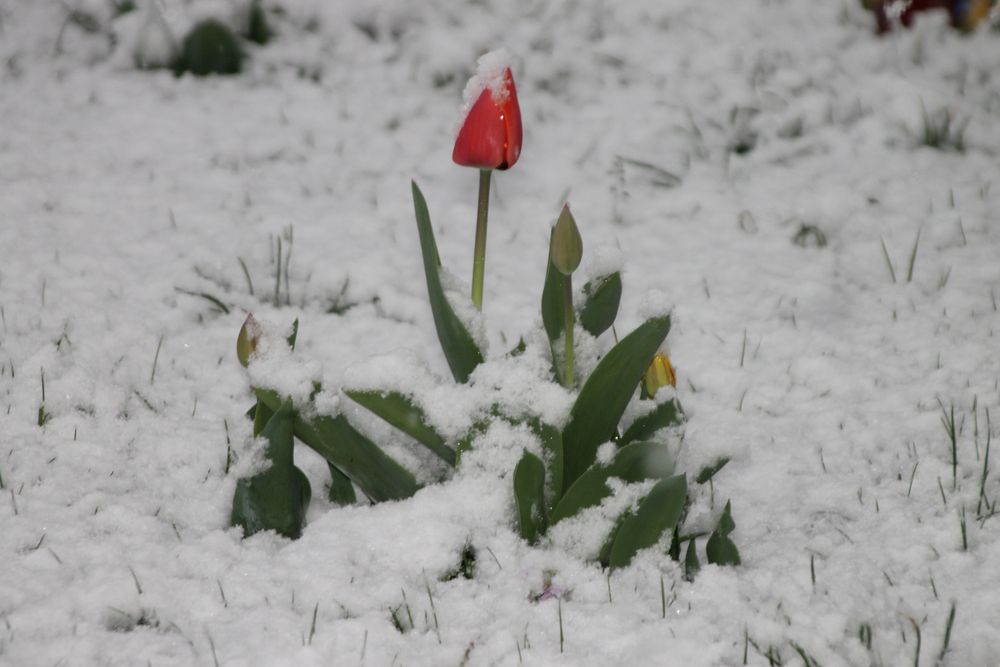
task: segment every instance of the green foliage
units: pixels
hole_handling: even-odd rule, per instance
[[[417,440],[451,466],[455,464],[455,451],[445,443],[444,438],[427,425],[426,417],[421,409],[413,403],[409,397],[397,392],[362,391],[358,390],[346,390],[343,392],[358,403],[390,424]]]
[[[196,24],[183,40],[178,68],[178,73],[186,71],[198,76],[205,76],[213,74],[228,75],[240,73],[244,54],[238,38],[229,27],[216,19],[207,19]]]
[[[922,131],[921,142],[924,146],[943,151],[952,150],[963,153],[966,149],[965,136],[970,120],[968,117],[957,120],[951,110],[946,108],[939,109],[934,112],[929,112],[921,100]]]
[[[662,535],[671,533],[681,518],[685,506],[687,495],[686,477],[679,475],[659,481],[640,503],[636,512],[627,516],[616,533],[607,564],[613,569],[627,566],[638,551],[655,545]]]
[[[596,464],[583,473],[569,488],[552,510],[550,523],[554,524],[564,519],[575,515],[582,510],[596,505],[612,494],[607,480],[615,478],[627,483],[635,483],[650,479],[666,479],[674,473],[675,464],[666,447],[655,442],[641,442],[628,445],[619,450],[612,461],[606,466]]]
[[[700,568],[700,563],[697,554],[695,540],[692,539],[688,541],[688,546],[685,554],[684,565],[684,576],[688,581],[692,581]]]
[[[445,295],[440,276],[440,259],[425,199],[414,181],[412,189],[416,219],[430,303],[437,333],[444,353],[455,380],[462,383],[466,382],[472,372],[483,360],[483,356],[468,330],[455,313]]]
[[[560,430],[535,418],[531,418],[525,422],[539,439],[546,454],[546,460],[548,468],[548,487],[550,503],[546,506],[550,508],[555,504],[555,500],[561,497],[563,489],[563,447],[562,434]]]
[[[711,464],[702,468],[699,472],[695,481],[699,484],[704,484],[712,480],[717,473],[730,461],[730,457],[720,457]]]
[[[542,455],[524,451],[512,475],[519,534],[530,543],[537,543],[552,525],[601,504],[614,493],[613,478],[625,484],[648,483],[650,489],[628,510],[616,517],[597,558],[611,569],[628,566],[638,552],[669,538],[671,558],[680,559],[682,542],[688,541],[684,572],[691,578],[700,566],[695,548],[696,535],[681,536],[680,527],[688,505],[687,476],[677,473],[669,448],[652,440],[660,430],[682,424],[686,416],[676,398],[664,401],[620,431],[623,414],[670,330],[670,315],[650,319],[614,345],[582,383],[563,429],[557,428],[528,413],[511,413],[510,406],[496,403],[485,415],[478,415],[466,436],[449,443],[431,424],[413,396],[403,391],[344,389],[346,395],[373,414],[416,440],[454,468],[463,453],[473,447],[477,437],[498,420],[529,428],[541,444]],[[290,456],[293,435],[327,459],[331,470],[330,500],[342,504],[355,502],[355,486],[373,502],[406,498],[419,489],[413,474],[352,426],[344,415],[301,417],[273,390],[255,388],[259,404],[251,411],[257,430],[269,431],[278,411],[284,415],[282,437]],[[430,305],[441,346],[455,381],[465,384],[484,356],[446,297],[441,278],[441,264],[426,202],[416,183],[412,184],[414,208]],[[574,318],[570,277],[566,274],[579,264],[583,243],[564,209],[562,247],[550,251],[541,306],[543,323],[552,351],[558,341],[566,345],[561,365],[553,353],[554,377],[572,391],[572,329]],[[582,327],[596,337],[613,325],[622,296],[621,278],[618,272],[587,282],[579,315]],[[729,536],[734,526],[729,504],[707,544],[708,563],[739,564],[739,555]],[[697,482],[706,483],[729,461],[724,457],[699,472]],[[607,463],[597,461],[598,447],[611,442],[617,447]],[[523,338],[508,357],[522,355],[527,348]],[[288,343],[293,346],[297,327]]]
[[[521,537],[532,544],[546,531],[548,523],[544,498],[545,474],[545,467],[541,460],[535,455],[526,450],[515,469],[513,478],[514,490],[514,495],[518,511],[519,528]]]
[[[642,376],[671,327],[669,315],[649,320],[623,339],[609,351],[586,380],[572,408],[568,424],[563,431],[564,455],[564,483],[571,484],[594,462],[598,445],[616,438],[618,424],[629,401],[633,396]]]
[[[293,539],[298,538],[301,534],[305,519],[305,513],[311,498],[311,490],[307,477],[293,464],[293,432],[294,412],[290,404],[286,402],[275,411],[261,431],[261,436],[269,442],[265,453],[271,467],[251,477],[239,480],[234,495],[230,523],[242,527],[245,537],[264,530],[274,530],[280,534]],[[261,415],[265,411],[257,410],[257,416]]]
[[[327,494],[328,500],[334,504],[343,506],[350,505],[356,502],[356,496],[353,484],[349,478],[335,466],[328,463],[328,467],[331,475],[331,479]]]
[[[719,565],[740,565],[741,561],[737,547],[728,536],[736,527],[731,515],[731,504],[728,500],[715,530],[709,538],[706,548],[706,555],[709,563]]]
[[[563,281],[564,277],[553,264],[549,253],[542,294],[541,309],[543,324],[550,343],[554,344],[561,336],[563,329],[564,297]],[[554,229],[550,234],[550,248],[554,235]]]
[[[684,422],[684,413],[679,403],[675,398],[659,404],[651,412],[636,419],[625,431],[619,441],[620,446],[636,441],[649,439],[658,431],[663,428],[677,426]]]
[[[616,318],[622,293],[622,283],[619,271],[609,275],[600,277],[587,282],[583,287],[584,303],[580,310],[580,323],[583,328],[595,337],[599,336],[612,326]]]
[[[247,29],[244,37],[249,41],[259,45],[263,45],[270,41],[273,35],[267,20],[262,4],[259,0],[253,0],[250,7],[249,12]]]
[[[294,433],[297,438],[317,452],[349,478],[373,502],[405,498],[413,495],[419,487],[413,475],[352,426],[342,415],[332,416],[322,415],[308,418],[297,417],[294,421]],[[257,395],[261,403],[273,408],[281,403],[278,394],[269,390],[257,389]]]

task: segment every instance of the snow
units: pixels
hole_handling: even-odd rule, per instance
[[[762,665],[771,646],[787,665],[801,662],[793,643],[822,665],[913,665],[920,626],[922,666],[937,664],[952,603],[957,612],[944,665],[1000,665],[1000,519],[978,509],[986,442],[998,439],[1000,251],[1000,38],[988,29],[960,36],[940,16],[920,15],[913,30],[875,38],[872,18],[853,0],[838,2],[442,2],[278,0],[274,42],[250,49],[247,71],[235,78],[205,80],[134,70],[132,59],[145,10],[114,19],[102,0],[72,4],[96,13],[117,39],[68,24],[62,2],[20,2],[0,6],[0,527],[0,665],[516,665],[739,665],[749,637],[748,664]],[[635,500],[629,487],[531,547],[516,536],[510,475],[523,450],[542,451],[525,426],[498,421],[480,435],[453,478],[403,501],[339,508],[325,500],[326,463],[301,445],[295,455],[315,490],[303,538],[293,542],[265,533],[245,539],[227,524],[236,480],[261,462],[245,415],[254,380],[306,401],[319,381],[318,412],[344,412],[427,482],[440,472],[433,457],[341,396],[341,386],[406,387],[446,438],[459,438],[498,400],[557,424],[567,417],[572,398],[545,378],[547,341],[537,330],[550,220],[566,199],[581,222],[587,268],[594,276],[619,262],[592,249],[619,248],[625,286],[616,334],[623,337],[650,314],[672,312],[669,346],[687,422],[673,449],[695,497],[684,530],[710,531],[731,499],[742,567],[707,566],[689,583],[679,565],[652,549],[611,575],[587,560],[612,509]],[[451,163],[453,113],[480,54],[501,47],[514,55],[527,151],[515,167],[494,179],[482,338],[491,351],[467,387],[455,388],[435,338],[412,210],[411,177],[426,194],[442,261],[462,282],[471,265],[476,179]],[[163,20],[177,36],[204,15],[235,21],[241,2],[160,2]],[[950,112],[953,128],[967,121],[963,151],[923,146],[923,107],[931,119]],[[251,311],[268,339],[247,372],[234,358],[235,336]],[[955,410],[958,434],[955,476],[940,405]],[[694,485],[692,475],[722,455],[731,458],[710,485]],[[594,342],[577,333],[590,364],[613,343],[611,331]],[[477,553],[472,579],[452,576],[467,544]],[[992,503],[1000,494],[994,450],[983,489]],[[821,230],[826,243],[793,241],[804,225]],[[282,343],[296,317],[301,327],[295,352]],[[518,362],[505,357],[523,334],[528,347]],[[276,243],[281,238],[283,266],[276,297]]]
[[[461,115],[463,119],[485,89],[489,89],[494,102],[499,105],[505,101],[510,92],[505,83],[505,75],[507,70],[512,68],[512,56],[506,48],[502,48],[486,53],[478,58],[476,73],[466,84],[462,94],[463,104],[463,111]]]

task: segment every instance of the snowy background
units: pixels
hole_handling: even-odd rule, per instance
[[[987,29],[963,37],[936,15],[921,16],[915,30],[875,38],[872,18],[853,0],[426,2],[268,1],[276,39],[252,50],[243,75],[204,79],[136,71],[130,59],[142,13],[111,19],[104,1],[5,0],[0,15],[0,665],[38,665],[913,665],[1000,665],[1000,517],[1000,465],[985,461],[989,438],[1000,434],[1000,35]],[[526,137],[519,164],[495,177],[485,301],[491,356],[499,357],[540,321],[538,307],[550,224],[568,197],[584,237],[584,269],[602,247],[619,248],[627,268],[619,333],[635,327],[647,292],[658,289],[675,306],[670,348],[688,421],[679,467],[690,472],[724,454],[732,459],[694,504],[688,525],[708,529],[731,498],[742,567],[705,566],[692,583],[665,554],[648,552],[612,577],[554,540],[530,548],[515,535],[510,484],[473,469],[402,502],[334,509],[323,498],[325,464],[303,446],[296,453],[316,492],[304,536],[295,543],[264,533],[245,540],[227,524],[236,478],[254,450],[244,412],[252,400],[233,345],[246,311],[281,327],[300,317],[299,353],[334,388],[378,354],[447,377],[427,302],[408,184],[414,177],[427,196],[444,264],[464,280],[471,265],[476,173],[449,160],[463,87],[479,55],[502,45],[512,51]],[[234,17],[233,4],[165,0],[165,19],[179,35],[201,16]],[[950,113],[951,133],[938,148],[925,145],[925,113],[933,125]],[[275,255],[278,238],[292,259],[275,308]],[[63,23],[70,5],[98,18],[99,35]],[[520,452],[516,433],[495,432],[483,450]],[[468,544],[477,555],[473,578],[452,577]],[[941,406],[957,423],[957,475]],[[372,424],[375,435],[403,451],[403,436]],[[403,634],[393,625],[392,609],[413,619]],[[948,651],[941,657],[950,609],[956,610]],[[548,577],[558,594],[536,603]],[[226,474],[227,443],[238,461]]]

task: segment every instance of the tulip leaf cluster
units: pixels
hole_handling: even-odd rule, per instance
[[[414,440],[444,463],[446,472],[456,469],[494,423],[502,422],[531,431],[540,447],[522,451],[512,476],[516,512],[511,521],[529,544],[544,540],[552,527],[606,503],[621,485],[640,485],[642,496],[616,518],[596,559],[609,568],[626,567],[639,551],[669,542],[669,554],[679,561],[682,543],[687,541],[686,570],[691,575],[699,566],[694,540],[709,531],[685,535],[680,532],[690,503],[688,477],[677,471],[670,447],[659,436],[683,425],[686,415],[675,397],[656,396],[658,390],[675,383],[675,373],[663,346],[672,324],[669,314],[651,317],[615,343],[585,375],[575,361],[576,335],[600,336],[614,327],[622,296],[622,277],[616,270],[589,280],[577,294],[571,281],[583,258],[584,243],[574,216],[566,204],[552,229],[540,306],[543,327],[552,366],[550,382],[560,384],[573,401],[563,424],[553,424],[495,398],[464,435],[447,437],[436,429],[416,398],[403,390],[342,387],[340,394]],[[293,445],[296,438],[326,459],[331,473],[330,501],[340,504],[354,503],[356,489],[372,502],[405,499],[421,488],[413,473],[352,424],[345,414],[325,415],[314,404],[324,388],[316,383],[306,405],[297,405],[273,388],[255,386],[254,433],[265,441],[269,468],[237,483],[231,521],[248,535],[268,528],[295,539],[301,532],[310,495],[309,483],[293,461]],[[479,94],[456,141],[455,162],[480,169],[480,198],[471,305],[482,311],[486,209],[491,171],[512,167],[520,153],[521,127],[510,68],[502,71],[502,96],[487,88]],[[455,294],[444,289],[441,261],[426,200],[416,182],[411,189],[428,298],[439,343],[455,384],[475,392],[476,369],[486,356],[456,307]],[[706,546],[708,563],[739,565],[738,549],[730,537],[735,527],[729,502]],[[261,330],[250,315],[237,340],[237,356],[246,367],[257,353]],[[626,409],[638,395],[653,405],[640,416],[626,419]],[[721,459],[695,476],[695,484],[708,484],[728,459]],[[527,350],[526,336],[508,356],[514,359]],[[286,343],[294,349],[298,323]]]

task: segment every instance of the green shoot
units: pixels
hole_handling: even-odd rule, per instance
[[[564,651],[564,637],[563,620],[561,606],[561,598],[557,598],[558,619],[559,625],[559,635],[560,653],[562,654]]]
[[[42,427],[46,424],[50,417],[45,408],[46,397],[44,369],[40,369],[41,398],[41,403],[38,409],[37,418],[37,426]]]
[[[219,667],[220,664],[218,658],[214,641],[212,637],[206,628],[206,636],[208,640],[213,659],[213,663],[215,667]]]
[[[951,447],[951,459],[953,475],[953,490],[957,489],[957,431],[954,410],[954,404],[951,404],[947,410],[942,401],[938,398],[938,402],[943,414],[941,418],[941,422],[946,431]]]
[[[916,620],[909,618],[910,622],[916,634],[916,645],[914,659],[914,667],[919,667],[919,663],[922,639],[920,627]]]
[[[222,585],[221,580],[217,579],[216,581],[224,607],[228,608],[228,602]]]
[[[967,526],[966,515],[966,511],[964,505],[960,510],[960,524],[962,543],[962,551],[968,551]]]
[[[884,259],[889,270],[890,276],[893,283],[896,283],[896,276],[884,239],[880,238],[881,247]]]
[[[247,283],[249,293],[252,297],[254,294],[254,290],[252,280],[249,271],[245,262],[241,257],[237,257],[237,260],[240,265],[246,281]]]
[[[139,595],[143,595],[143,590],[141,586],[140,582],[133,568],[130,565],[128,568],[130,572],[134,582],[136,588]]]
[[[986,412],[987,424],[987,432],[984,459],[980,482],[979,495],[977,505],[977,516],[982,517],[982,508],[984,501],[988,509],[990,503],[985,491],[987,478],[989,473],[989,458],[991,442],[991,433],[989,411],[987,408]]]
[[[434,620],[435,630],[439,644],[443,643],[442,642],[439,623],[434,602],[432,593],[428,582],[425,575],[424,581],[431,608],[433,620]]]
[[[665,589],[663,576],[661,573],[660,578],[660,586],[661,608],[661,618],[666,619],[666,610],[667,610]]]
[[[314,608],[309,635],[307,641],[307,645],[311,645],[316,632],[316,628],[319,602],[317,602]]]
[[[944,665],[944,658],[947,652],[949,645],[956,612],[956,602],[952,601],[948,617],[946,623],[944,638],[942,647],[936,665]]]
[[[153,385],[155,381],[155,375],[157,367],[158,361],[159,356],[164,338],[164,335],[161,334],[158,341],[154,355],[150,378],[150,385]]]
[[[912,488],[915,476],[916,471],[919,463],[919,461],[915,462],[915,463],[911,472],[907,493],[908,498],[911,494]]]
[[[913,282],[912,281],[916,257],[917,255],[922,228],[918,228],[916,238],[910,255],[907,276],[907,283]]]

